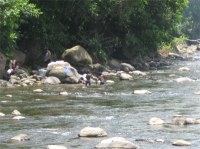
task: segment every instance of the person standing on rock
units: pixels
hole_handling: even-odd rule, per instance
[[[44,61],[47,68],[48,65],[51,61],[51,51],[47,48],[45,48],[45,56]]]

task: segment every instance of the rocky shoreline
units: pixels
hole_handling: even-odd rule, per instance
[[[72,65],[76,67],[72,67],[70,63],[67,62],[69,56],[63,55],[64,60],[60,61],[51,62],[48,66],[49,67],[36,70],[32,70],[31,74],[22,69],[18,69],[15,74],[10,76],[9,80],[0,80],[0,87],[20,87],[37,85],[48,84],[78,84],[80,77],[84,76],[86,71],[89,70],[94,74],[94,76],[101,72],[102,72],[108,83],[113,82],[113,78],[117,78],[120,80],[131,80],[135,78],[143,76],[147,76],[148,72],[152,70],[157,70],[165,66],[171,65],[173,61],[178,59],[183,60],[192,59],[195,52],[199,49],[199,45],[189,45],[184,43],[177,46],[177,53],[168,52],[164,50],[160,50],[160,56],[155,58],[145,57],[141,58],[141,57],[136,58],[131,61],[131,64],[114,59],[109,60],[108,64],[104,65],[98,63],[94,64],[84,64],[84,66],[80,66],[83,64],[80,59],[78,60],[73,59],[73,62],[77,61]],[[76,46],[71,49],[66,50],[79,50],[87,56],[81,60],[86,62],[87,57],[89,57],[88,61],[92,61],[90,56],[88,56],[88,53],[85,54],[86,51],[80,46]],[[78,55],[71,54],[75,57]],[[40,72],[44,70],[46,72]]]

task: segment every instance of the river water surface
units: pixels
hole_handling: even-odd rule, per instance
[[[168,122],[171,121],[172,116],[179,114],[194,118],[200,118],[200,96],[193,93],[200,90],[200,55],[198,52],[192,60],[178,61],[174,61],[172,65],[156,71],[149,72],[148,78],[143,78],[130,81],[120,81],[115,79],[115,83],[102,86],[98,86],[94,85],[89,88],[83,88],[78,85],[61,85],[37,86],[17,88],[4,88],[0,89],[0,111],[7,115],[0,118],[0,149],[45,149],[47,145],[56,144],[65,146],[69,149],[93,149],[101,140],[112,137],[123,137],[140,146],[144,149],[178,149],[181,147],[172,146],[172,141],[179,139],[185,139],[193,144],[189,147],[182,147],[185,148],[196,149],[200,148],[200,125],[176,126],[171,125],[167,126],[151,126],[146,123],[153,117],[158,117]],[[101,127],[107,131],[109,137],[99,138],[78,138],[79,131],[86,126],[97,127]],[[10,138],[22,133],[30,136],[31,140],[22,142],[11,141]],[[143,138],[154,138],[164,139],[165,143],[157,143],[139,142],[134,139]],[[19,110],[26,119],[22,120],[13,120],[11,114],[15,109]],[[174,81],[178,76],[189,77],[196,80],[195,82],[179,83]],[[153,94],[143,95],[137,95],[132,92],[137,89],[145,89],[151,91]],[[191,71],[182,72],[177,69],[184,66],[189,67]],[[65,90],[70,94],[66,96],[58,95]],[[44,91],[40,93],[36,93],[32,91],[39,88]],[[6,97],[7,93],[13,95],[13,98]],[[177,76],[169,76],[174,73]]]

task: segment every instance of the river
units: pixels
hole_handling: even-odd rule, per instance
[[[200,90],[200,61],[200,53],[196,53],[193,60],[175,60],[172,65],[161,69],[149,72],[149,79],[143,78],[130,81],[120,81],[115,79],[115,83],[98,86],[94,85],[89,88],[83,88],[79,85],[52,85],[12,88],[2,88],[0,91],[0,111],[7,115],[0,118],[0,149],[45,149],[47,145],[56,144],[63,145],[70,149],[93,149],[101,140],[112,137],[123,137],[145,149],[179,149],[180,147],[172,146],[172,141],[179,139],[185,139],[193,144],[189,147],[181,147],[185,148],[196,149],[200,148],[200,125],[176,126],[172,125],[156,126],[146,125],[151,117],[159,117],[169,123],[174,115],[179,114],[194,118],[200,118],[200,96],[193,93]],[[107,131],[109,137],[97,138],[78,138],[79,131],[86,126],[97,127],[101,127]],[[32,138],[28,141],[18,142],[9,140],[12,137],[22,133],[30,136]],[[158,138],[166,141],[163,143],[158,143],[140,142],[134,140],[142,137],[147,138]],[[173,80],[178,76],[189,77],[196,80],[195,82],[179,83]],[[24,120],[13,120],[11,114],[15,109],[19,110],[25,118]],[[148,89],[153,94],[143,95],[132,94],[135,89]],[[179,67],[189,67],[191,71],[178,71]],[[66,96],[58,94],[66,90],[70,94]],[[39,88],[44,91],[40,93],[36,93],[32,91]],[[6,97],[9,93],[14,96],[12,98]],[[176,76],[169,76],[173,74]]]

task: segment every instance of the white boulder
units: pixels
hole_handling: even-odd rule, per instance
[[[107,136],[107,132],[103,129],[98,127],[87,127],[83,128],[79,133],[78,136],[81,137],[102,137]]]
[[[140,148],[139,146],[129,141],[124,138],[120,137],[112,137],[114,138],[105,139],[107,140],[102,140],[99,144],[95,146],[95,148],[100,149],[109,149],[107,148],[116,149],[136,149]]]

